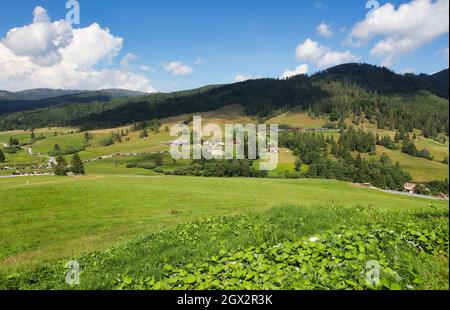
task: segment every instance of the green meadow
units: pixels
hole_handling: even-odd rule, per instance
[[[449,208],[446,201],[437,201],[387,193],[375,190],[362,188],[352,184],[330,180],[297,180],[181,177],[105,175],[91,175],[83,177],[24,177],[0,180],[0,227],[1,233],[0,268],[5,269],[32,264],[39,264],[107,247],[136,235],[190,221],[201,217],[243,213],[247,211],[263,210],[276,206],[291,204],[303,206],[323,205],[364,207],[396,210],[413,208],[422,209],[438,208],[443,209]]]

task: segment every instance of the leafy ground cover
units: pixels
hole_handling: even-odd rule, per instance
[[[71,286],[65,283],[65,277],[69,269],[65,268],[66,261],[21,270],[0,276],[0,287],[6,289],[222,289],[448,289],[448,210],[437,208],[388,209],[367,207],[315,206],[308,207],[286,206],[259,212],[251,212],[241,216],[204,217],[194,222],[181,224],[174,228],[153,232],[104,251],[98,251],[73,258],[80,262],[80,286]],[[377,278],[372,274],[367,278],[375,261],[380,265],[379,280],[375,285],[365,280]]]

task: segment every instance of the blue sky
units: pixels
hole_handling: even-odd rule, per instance
[[[356,60],[374,64],[386,64],[397,72],[409,71],[431,73],[448,67],[448,28],[436,32],[429,37],[415,36],[417,26],[412,22],[410,29],[399,29],[394,22],[386,29],[371,28],[372,35],[364,37],[350,36],[357,23],[364,20],[368,11],[365,7],[365,1],[341,1],[325,0],[297,1],[280,0],[276,1],[256,0],[178,0],[152,1],[146,0],[106,1],[79,0],[81,23],[72,28],[85,28],[97,22],[102,29],[109,28],[111,36],[123,38],[119,51],[107,61],[99,61],[86,70],[91,72],[105,68],[112,70],[123,68],[123,59],[128,53],[127,71],[146,79],[153,90],[168,91],[193,88],[209,84],[227,83],[252,77],[281,77],[286,70],[295,71],[295,67],[305,64],[311,74],[336,62],[342,59]],[[38,5],[47,11],[51,22],[65,18],[66,11],[64,0],[33,0],[23,1],[1,0],[0,5],[0,38],[6,38],[8,31],[15,27],[22,27],[33,22],[32,12]],[[416,47],[414,43],[403,52],[384,51],[377,53],[372,51],[379,41],[424,41]],[[20,77],[0,77],[0,89],[8,88],[12,90],[41,85],[37,82],[26,81],[21,85]],[[379,1],[381,7],[390,2],[395,6],[392,14],[386,11],[386,18],[399,19],[395,14],[401,4],[410,4],[411,1]],[[323,53],[323,59],[308,54],[306,43],[301,52],[296,54],[296,49],[308,39],[313,43],[307,46],[316,52]],[[329,32],[320,34],[316,28],[324,22]],[[58,84],[64,89],[73,86],[90,86],[74,83]],[[369,41],[362,44],[349,44],[349,36],[355,41]],[[20,57],[16,49],[12,46],[8,48]],[[435,11],[430,7],[430,16],[436,16]],[[429,3],[433,5],[433,0],[415,0]],[[448,5],[448,0],[441,0],[444,4]],[[329,57],[333,60],[323,60]]]

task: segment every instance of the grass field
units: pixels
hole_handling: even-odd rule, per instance
[[[1,237],[0,260],[1,269],[31,264],[38,264],[107,247],[136,235],[157,229],[169,227],[175,224],[192,220],[202,216],[211,216],[240,213],[251,210],[260,210],[286,204],[295,204],[303,206],[326,205],[357,206],[400,209],[405,208],[428,208],[432,205],[439,208],[448,208],[446,201],[435,201],[385,193],[374,190],[360,188],[352,184],[329,180],[301,180],[245,179],[237,178],[227,179],[184,177],[151,177],[91,175],[82,178],[58,177],[26,177],[0,180],[0,233]]]
[[[377,146],[377,155],[374,156],[378,158],[383,153],[388,155],[393,162],[399,161],[401,168],[410,173],[414,181],[420,182],[434,180],[441,180],[448,179],[449,175],[448,165],[443,164],[435,161],[431,161],[426,159],[415,157],[405,154],[397,150],[393,151],[386,148],[382,146]],[[369,157],[369,154],[363,154],[364,156]]]
[[[294,128],[320,128],[327,123],[327,119],[323,118],[312,118],[305,112],[286,112],[268,120],[266,123],[269,124],[288,125]]]
[[[68,259],[32,268],[21,268],[13,273],[0,270],[0,288],[9,289],[269,289],[448,289],[448,208],[413,207],[385,208],[343,205],[310,205],[306,206],[284,206],[262,211],[242,212],[235,216],[217,217],[203,217],[198,220],[161,230],[150,232],[108,249],[70,257],[79,261],[82,271],[79,286],[72,287],[65,283],[65,276],[68,271],[64,266]],[[375,259],[381,263],[381,282],[375,286],[369,286],[364,278],[366,262]],[[310,241],[312,236],[320,241],[316,243]]]
[[[430,139],[426,139],[422,137],[419,137],[415,142],[418,149],[422,149],[425,148],[430,151],[434,158],[434,161],[442,162],[443,159],[447,156],[449,156],[449,144],[448,140],[444,144]]]

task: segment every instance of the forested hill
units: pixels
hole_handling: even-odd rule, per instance
[[[88,128],[110,127],[157,118],[161,118],[175,115],[213,110],[231,104],[239,103],[244,106],[248,114],[266,118],[282,111],[293,110],[307,110],[317,115],[327,114],[334,121],[353,115],[367,118],[381,127],[410,129],[415,128],[438,132],[448,131],[448,96],[448,69],[433,75],[397,74],[385,68],[364,64],[345,64],[328,69],[311,76],[300,75],[285,80],[273,79],[261,79],[226,85],[212,86],[190,91],[167,94],[155,94],[133,98],[106,101],[82,102],[59,104],[46,108],[0,116],[0,130],[20,128],[33,128],[45,126],[80,126]]]
[[[0,115],[27,110],[31,110],[63,104],[79,103],[79,104],[95,102],[96,101],[109,101],[116,98],[128,98],[146,95],[146,93],[139,92],[120,89],[108,89],[96,91],[68,90],[52,89],[32,89],[15,92],[0,91]]]
[[[449,99],[449,88],[448,84],[449,76],[449,71],[446,69],[432,75],[423,74],[417,75],[409,73],[405,74],[398,74],[384,67],[380,67],[364,64],[350,63],[352,64],[345,64],[333,67],[318,73],[312,77],[316,80],[333,80],[344,81],[354,83],[370,91],[377,92],[381,94],[396,94],[400,93],[409,94],[417,92],[421,90],[426,90],[440,97]]]

